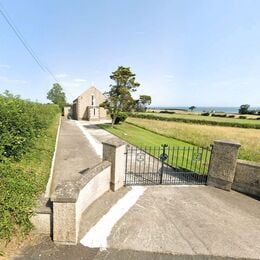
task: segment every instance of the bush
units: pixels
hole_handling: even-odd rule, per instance
[[[228,115],[228,118],[235,118],[235,115]]]
[[[226,117],[228,115],[224,114],[214,114],[214,113],[210,116],[215,117]]]
[[[127,113],[123,112],[119,112],[116,118],[115,123],[116,124],[120,124],[118,123],[123,122],[127,119],[128,115]],[[114,117],[112,116],[111,116],[112,118]]]
[[[237,118],[242,119],[247,119],[247,117],[245,116],[240,116]]]
[[[209,116],[211,114],[208,112],[204,112],[200,114],[203,116]]]
[[[172,111],[163,110],[158,113],[172,114],[176,114],[174,113],[176,112]]]
[[[23,100],[18,97],[12,96],[6,96],[0,95],[0,162],[7,158],[20,159],[23,153],[25,153],[31,146],[35,138],[39,137],[44,129],[46,129],[55,116],[59,111],[58,106],[54,105],[47,105]]]
[[[259,117],[257,118],[256,119],[256,120],[260,120],[260,117]]]

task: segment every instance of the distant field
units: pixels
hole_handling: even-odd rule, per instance
[[[203,125],[174,122],[163,121],[146,119],[134,118],[128,118],[126,123],[122,124],[118,129],[122,129],[121,137],[126,140],[127,136],[124,136],[124,128],[127,134],[127,129],[131,127],[130,123],[135,125],[146,129],[167,137],[174,138],[192,144],[202,147],[207,147],[212,144],[214,140],[219,139],[229,139],[238,141],[241,143],[241,147],[239,155],[239,159],[249,160],[257,162],[260,162],[260,130],[256,129],[249,129],[229,127]],[[147,139],[143,136],[141,142],[146,143]],[[159,135],[153,137],[159,140]],[[138,138],[138,136],[132,136],[133,139]],[[151,141],[150,139],[148,145]]]
[[[152,120],[154,116],[155,118],[153,119],[162,120],[177,121],[181,121],[185,123],[210,124],[208,125],[220,125],[233,127],[254,128],[260,129],[260,120],[252,119],[227,118],[223,117],[202,116],[195,113],[193,114],[178,113],[174,114],[160,113],[134,113],[133,116],[142,117],[142,116],[147,118],[148,117]]]

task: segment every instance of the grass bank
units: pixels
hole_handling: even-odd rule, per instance
[[[260,120],[252,119],[227,118],[220,117],[204,116],[193,114],[195,115],[187,114],[174,114],[154,113],[131,113],[130,116],[132,117],[146,119],[156,120],[177,122],[190,123],[197,124],[208,125],[227,126],[232,127],[249,128],[260,129]]]
[[[134,124],[134,125],[145,129],[151,131],[156,134],[162,135],[169,138],[173,138],[196,145],[202,147],[208,147],[214,140],[219,139],[229,139],[239,141],[241,145],[239,156],[240,159],[248,160],[258,162],[260,162],[260,130],[256,129],[248,129],[229,127],[214,126],[193,124],[174,122],[163,121],[146,119],[134,118],[128,118],[126,123],[119,127],[126,129]],[[145,136],[142,142],[145,142]],[[134,136],[131,138],[135,138]]]
[[[32,226],[30,222],[30,217],[32,216],[36,201],[39,196],[45,189],[48,179],[55,145],[56,135],[60,115],[56,114],[47,128],[42,133],[39,137],[35,139],[29,150],[25,153],[19,161],[11,160],[5,160],[0,163],[0,251],[4,249],[5,244],[14,236],[21,238],[31,230]]]

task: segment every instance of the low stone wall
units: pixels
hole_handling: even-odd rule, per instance
[[[234,180],[232,185],[232,189],[243,193],[255,196],[260,198],[260,164],[248,161],[241,160],[237,160],[237,162]]]
[[[260,198],[260,164],[258,163],[247,161],[237,159],[240,144],[235,141],[225,140],[215,140],[214,143],[211,157],[210,161],[208,177],[207,181],[207,185],[213,186],[225,190],[230,191],[231,189],[250,195]]]
[[[51,198],[53,205],[53,238],[54,242],[62,244],[76,244],[78,239],[78,235],[79,227],[81,216],[84,210],[94,201],[101,196],[107,191],[110,190],[111,170],[111,163],[107,161],[100,162],[101,163],[84,173],[81,179],[75,182],[68,181],[57,187],[54,193]]]

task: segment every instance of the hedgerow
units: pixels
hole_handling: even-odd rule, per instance
[[[44,190],[48,178],[54,147],[59,115],[59,108],[55,105],[44,104],[23,100],[14,96],[10,96],[0,95],[0,245],[9,240],[13,235],[24,234],[28,233],[32,227],[30,220],[37,198]]]
[[[58,107],[55,105],[49,105],[32,102],[24,100],[14,96],[8,96],[0,95],[0,162],[7,158],[20,159],[23,153],[27,151],[33,143],[34,139],[40,136],[43,130],[47,128],[53,118],[59,111]]]
[[[128,113],[129,117],[139,118],[155,120],[166,121],[171,121],[187,123],[198,124],[210,125],[225,126],[235,127],[246,128],[251,128],[260,129],[260,125],[258,124],[249,124],[244,121],[240,123],[236,122],[220,121],[197,119],[179,118],[171,117],[167,117],[159,116],[151,114],[142,114],[132,113]]]

